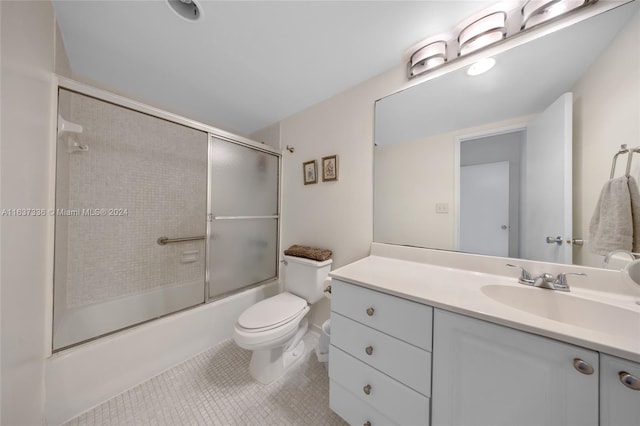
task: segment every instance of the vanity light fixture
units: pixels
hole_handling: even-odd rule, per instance
[[[458,37],[459,50],[458,51],[458,56],[462,56],[499,41],[505,38],[507,34],[506,24],[507,12],[498,11],[485,16],[475,21],[464,28],[460,33]]]
[[[409,73],[410,77],[417,75],[441,65],[447,61],[447,44],[445,41],[439,40],[430,43],[419,49],[411,55],[409,63]]]
[[[434,35],[420,43],[414,45],[404,58],[407,62],[407,75],[410,80],[441,67],[445,67],[457,60],[462,60],[470,55],[474,55],[483,50],[519,35],[539,25],[558,21],[573,12],[598,2],[598,0],[505,0],[468,18],[449,31]],[[172,1],[197,1],[195,0],[168,0]]]
[[[467,74],[470,76],[476,76],[484,73],[488,71],[493,68],[496,62],[494,58],[485,58],[476,62],[470,66],[467,70]]]
[[[522,23],[521,30],[533,27],[537,25],[551,20],[568,12],[591,3],[594,3],[598,0],[528,0],[522,8]]]

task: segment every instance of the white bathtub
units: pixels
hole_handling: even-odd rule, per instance
[[[93,304],[64,311],[60,315],[60,320],[53,332],[54,348],[61,348],[153,319],[202,303],[204,296],[204,282],[197,282],[178,286],[164,287],[143,293],[114,299],[101,303]]]
[[[205,350],[231,337],[234,324],[241,312],[258,301],[277,293],[279,285],[274,282],[201,306],[136,326],[122,331],[60,352],[47,359],[45,365],[45,417],[48,425],[58,425],[120,393]],[[67,333],[84,333],[82,323],[69,327]],[[106,327],[110,321],[119,321],[118,317],[98,321]],[[102,308],[96,305],[91,315],[97,314]],[[78,313],[77,321],[82,322],[81,316],[85,314]],[[135,303],[133,299],[121,303]]]

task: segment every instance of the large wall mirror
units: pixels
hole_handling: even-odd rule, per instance
[[[613,157],[624,143],[632,147],[640,145],[640,8],[636,0],[546,35],[494,56],[496,66],[484,75],[468,76],[465,68],[456,70],[376,101],[374,173],[374,241],[378,242],[600,267],[605,256],[592,253],[589,242],[589,223],[603,185],[609,180]],[[627,156],[619,156],[616,175],[625,174]],[[638,179],[640,158],[637,154],[630,173]],[[583,245],[574,244],[576,240],[585,240]]]

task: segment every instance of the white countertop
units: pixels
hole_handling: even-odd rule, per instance
[[[640,297],[573,286],[570,293],[530,287],[519,283],[516,278],[388,257],[373,255],[330,272],[330,277],[446,310],[584,347],[640,363],[640,306],[636,302],[640,301]],[[544,309],[548,302],[556,312],[550,312],[557,318],[567,306],[580,326],[563,321],[549,319],[542,314],[533,314],[536,300]],[[489,295],[488,286],[505,286],[489,290],[506,290],[509,294],[522,295],[522,300],[517,300],[520,308],[497,300]],[[588,310],[588,306],[597,307],[605,304],[604,308],[614,307],[612,311],[621,315],[610,315],[607,310]],[[570,285],[581,278],[569,276]]]

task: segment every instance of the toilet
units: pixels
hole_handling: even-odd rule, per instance
[[[253,351],[249,368],[251,374],[259,383],[268,384],[279,378],[305,354],[305,345],[302,339],[308,328],[308,321],[305,317],[310,310],[310,305],[324,297],[324,283],[330,270],[332,260],[319,261],[284,255],[284,292],[263,300],[248,308],[239,316],[234,329],[233,338],[238,346]]]

